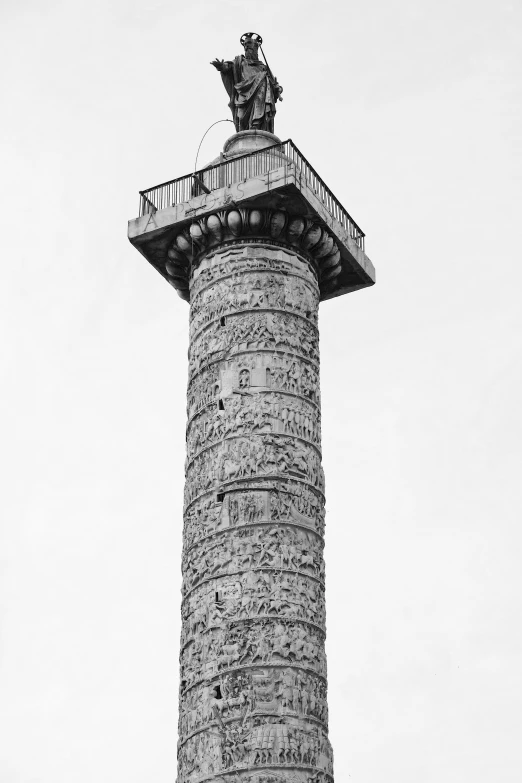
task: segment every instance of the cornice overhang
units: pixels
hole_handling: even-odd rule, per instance
[[[181,298],[188,300],[190,270],[205,255],[223,245],[244,242],[264,242],[286,246],[307,257],[316,265],[322,301],[373,285],[375,281],[375,270],[369,258],[348,231],[329,211],[296,166],[287,164],[271,171],[192,198],[174,206],[152,212],[129,222],[128,239],[167,281],[176,289]]]

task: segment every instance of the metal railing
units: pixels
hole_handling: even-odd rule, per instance
[[[140,216],[184,202],[194,197],[268,172],[283,166],[292,165],[328,211],[346,230],[359,247],[364,250],[364,233],[291,140],[287,141],[230,159],[140,192]]]

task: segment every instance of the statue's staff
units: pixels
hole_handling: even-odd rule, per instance
[[[264,60],[267,67],[268,72],[271,77],[278,86],[278,93],[277,98],[281,101],[283,100],[280,94],[281,93],[283,88],[279,86],[276,78],[273,74],[265,56],[261,44],[259,44],[259,48],[263,57]]]

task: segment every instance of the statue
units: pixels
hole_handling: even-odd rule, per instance
[[[224,85],[230,98],[229,105],[232,113],[236,131],[255,129],[273,132],[277,100],[282,100],[281,95],[283,89],[278,83],[267,64],[260,61],[258,55],[258,51],[262,44],[262,38],[258,34],[249,32],[244,34],[240,40],[246,54],[235,57],[234,61],[225,61],[216,59],[211,63],[221,74]]]

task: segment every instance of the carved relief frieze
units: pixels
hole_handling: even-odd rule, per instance
[[[259,269],[255,272],[242,273],[237,270],[231,275],[231,279],[220,279],[202,289],[198,296],[193,297],[191,304],[191,340],[204,327],[217,319],[236,312],[267,309],[295,313],[309,319],[313,324],[317,326],[318,291],[314,281],[310,282],[294,274],[289,278],[287,274],[277,274],[272,271]]]
[[[244,245],[238,246],[230,245],[204,257],[198,266],[192,268],[191,292],[191,319],[197,316],[201,308],[200,297],[205,291],[219,284],[221,292],[225,291],[224,285],[227,286],[227,299],[229,295],[228,287],[233,286],[241,280],[242,276],[250,273],[258,275],[265,273],[285,278],[290,288],[292,279],[303,281],[315,294],[315,301],[318,295],[317,276],[315,267],[291,249],[277,248],[260,244]]]
[[[322,229],[273,213],[253,219],[249,210],[233,215],[233,210],[222,217],[191,229],[190,242],[180,234],[169,252],[174,263],[177,252],[191,258],[191,310],[183,560],[180,704],[179,782],[240,780],[246,783],[275,783],[290,777],[294,783],[331,783],[332,765],[327,729],[323,536],[324,530],[324,478],[321,462],[317,266],[333,252]],[[255,227],[256,241],[247,243]]]
[[[255,719],[268,717],[289,719],[288,723],[300,726],[314,733],[327,725],[328,713],[326,698],[326,683],[321,679],[305,671],[288,667],[265,667],[247,669],[228,673],[208,683],[203,683],[187,691],[179,719],[180,747],[201,731],[216,731],[225,733],[225,728],[237,724],[254,726],[261,723]]]
[[[187,464],[186,475],[186,498],[188,502],[211,488],[225,487],[231,481],[271,475],[290,475],[298,477],[315,487],[320,491],[324,492],[324,475],[319,454],[317,448],[298,438],[272,434],[264,434],[247,437],[240,436],[222,441],[217,445],[201,452]]]
[[[324,581],[324,561],[322,556],[323,544],[314,532],[297,527],[280,524],[274,526],[254,524],[258,515],[254,505],[254,513],[250,513],[250,507],[245,504],[251,523],[248,527],[237,531],[229,529],[216,536],[213,542],[205,541],[184,552],[182,565],[183,575],[183,590],[185,594],[207,579],[218,576],[246,571],[256,567],[280,570],[285,569],[301,573]],[[249,493],[234,493],[237,500],[242,499]]]
[[[237,384],[235,391],[223,400],[221,410],[217,401],[212,407],[207,406],[201,414],[189,421],[187,432],[187,456],[188,462],[203,449],[229,438],[264,433],[270,433],[292,435],[320,447],[320,423],[318,410],[305,399],[286,396],[272,392],[256,393],[251,385],[253,373],[248,368],[241,368],[234,380]]]
[[[324,632],[314,624],[301,621],[266,617],[220,624],[216,623],[203,632],[208,622],[203,606],[201,612],[192,618],[193,628],[201,627],[201,633],[193,632],[182,646],[180,657],[180,678],[182,692],[196,684],[230,669],[236,669],[252,665],[287,664],[297,665],[321,676],[326,677],[326,660],[324,652]]]
[[[321,536],[324,532],[324,499],[318,491],[298,481],[279,481],[266,483],[274,485],[272,489],[263,489],[257,486],[239,488],[232,484],[227,492],[210,492],[189,505],[185,512],[184,537],[184,550],[189,550],[199,541],[225,532],[232,528],[261,524],[279,523],[304,528]]]
[[[249,350],[257,350],[284,351],[296,356],[301,356],[315,363],[319,362],[318,335],[316,327],[305,319],[297,316],[275,312],[260,311],[259,313],[248,312],[231,315],[225,318],[225,323],[213,322],[210,328],[199,333],[189,348],[189,378],[213,360],[223,360],[240,351]]]
[[[250,570],[230,576],[211,578],[189,593],[182,604],[182,645],[188,644],[193,636],[204,633],[214,627],[221,626],[236,620],[264,617],[282,617],[305,621],[324,629],[324,585],[302,574],[295,574],[285,570],[279,572],[274,569],[262,568],[254,564]],[[263,542],[258,557],[259,566],[263,565],[265,553],[264,548],[269,549],[269,544]],[[224,559],[228,559],[228,555],[224,554]]]
[[[217,401],[219,390],[220,369],[218,365],[210,365],[204,369],[194,378],[189,382],[187,393],[187,415],[189,419],[198,411],[208,405]]]
[[[279,351],[259,351],[251,350],[242,352],[239,357],[223,360],[210,364],[192,377],[189,383],[187,412],[189,421],[199,411],[208,405],[219,405],[219,399],[224,398],[234,393],[241,393],[266,389],[285,392],[308,399],[317,405],[320,405],[319,377],[318,365],[293,355]]]
[[[282,522],[292,522],[317,531],[321,536],[324,532],[324,497],[310,488],[297,483],[289,481],[283,488],[272,492],[270,498],[272,520]]]
[[[177,780],[196,781],[234,771],[248,770],[252,781],[251,769],[267,767],[275,779],[280,781],[271,768],[275,766],[288,767],[293,771],[293,767],[305,767],[316,773],[323,773],[328,776],[333,775],[332,750],[325,731],[318,725],[301,723],[296,717],[279,718],[272,716],[252,716],[242,722],[223,723],[209,730],[194,734],[179,748],[178,758],[181,774]]]

